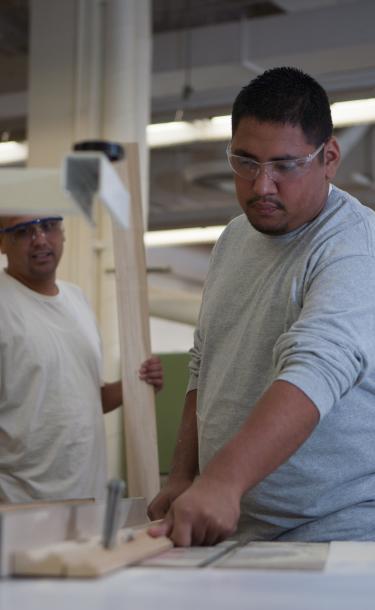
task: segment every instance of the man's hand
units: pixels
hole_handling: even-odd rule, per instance
[[[232,492],[228,486],[224,486],[216,481],[204,476],[195,481],[192,485],[173,502],[162,523],[149,528],[150,535],[157,537],[163,535],[169,536],[176,546],[205,545],[213,545],[233,534],[236,528],[240,513],[240,499],[237,494]]]
[[[176,480],[169,480],[154,499],[153,499],[148,508],[148,515],[151,520],[163,519],[166,515],[175,499],[188,489],[192,484],[191,480],[186,479]]]
[[[159,357],[153,356],[144,361],[141,366],[139,370],[139,378],[154,386],[155,391],[157,392],[161,390],[163,386],[163,371],[162,364]]]

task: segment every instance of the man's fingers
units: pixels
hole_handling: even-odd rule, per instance
[[[161,372],[145,372],[144,374],[140,374],[140,376],[149,381],[162,381],[162,375],[159,373]]]
[[[157,356],[152,356],[146,361],[151,365],[157,365],[160,369],[162,366],[161,361],[159,357]]]
[[[147,531],[149,535],[156,538],[162,536],[169,536],[172,529],[173,524],[173,520],[167,515],[165,519],[159,523],[150,526]]]
[[[139,370],[143,373],[147,371],[162,371],[162,365],[160,359],[157,357],[151,357],[144,361],[141,365]]]
[[[203,545],[208,546],[213,546],[225,540],[227,536],[223,533],[217,531],[216,528],[208,527],[205,533],[205,537],[203,542],[202,543]]]
[[[176,546],[189,547],[192,543],[192,528],[190,523],[186,521],[175,518],[174,512],[172,507],[164,519],[159,523],[151,526],[147,530],[150,536],[155,537],[165,536],[169,537]]]
[[[157,357],[152,357],[143,362],[139,370],[139,378],[144,381],[148,383],[153,385],[156,391],[159,391],[163,386],[163,371],[160,359]]]
[[[170,532],[169,536],[173,542],[177,546],[184,547],[188,547],[192,545],[192,527],[190,522],[176,519],[173,523],[173,527]]]

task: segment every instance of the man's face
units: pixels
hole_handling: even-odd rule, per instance
[[[62,255],[64,236],[60,221],[50,230],[43,231],[43,223],[30,226],[28,230],[21,230],[0,235],[0,242],[1,252],[7,256],[8,264],[6,272],[31,288],[41,282],[54,281],[56,269]],[[34,220],[36,216],[16,216],[3,219],[1,228],[7,228]]]
[[[287,233],[314,219],[321,211],[326,201],[329,181],[335,176],[340,156],[336,139],[332,138],[324,145],[323,152],[318,155],[299,172],[287,174],[280,179],[273,177],[269,168],[261,168],[256,178],[249,180],[234,173],[237,198],[249,221],[256,230],[266,234],[275,235]],[[249,158],[260,163],[285,159],[294,159],[304,157],[315,151],[318,146],[308,143],[301,127],[287,124],[260,122],[250,116],[241,120],[232,140],[231,153]]]

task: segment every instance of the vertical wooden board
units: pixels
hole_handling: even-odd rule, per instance
[[[132,496],[144,496],[149,502],[157,493],[160,487],[154,389],[138,378],[138,372],[141,362],[151,354],[146,267],[143,237],[143,222],[138,165],[138,153],[136,144],[125,144],[126,155],[125,160],[115,165],[117,172],[130,193],[131,207],[129,217],[129,227],[125,229],[113,221],[113,237],[120,338],[121,364],[123,391],[124,427],[126,451],[128,492]]]

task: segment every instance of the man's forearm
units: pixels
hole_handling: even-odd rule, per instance
[[[198,445],[197,432],[196,409],[196,401],[197,393],[194,389],[186,395],[185,404],[182,419],[179,430],[171,467],[170,472],[169,479],[189,479],[193,481],[198,472]]]
[[[231,485],[239,497],[262,480],[290,457],[303,443],[310,435],[319,421],[319,413],[313,402],[300,390],[296,386],[284,381],[276,381],[263,395],[240,430],[216,455],[207,466],[202,474],[202,479],[208,477],[211,482],[216,480],[218,484]]]
[[[167,481],[159,493],[150,504],[148,508],[148,514],[151,520],[156,520],[163,519],[169,511],[175,500],[191,487],[198,472],[198,450],[197,435],[196,412],[196,391],[192,391],[187,394],[181,423],[178,434],[178,438],[175,449],[169,476]]]
[[[101,393],[102,405],[103,413],[107,413],[119,407],[122,403],[122,384],[120,380],[115,382],[109,383],[104,384],[101,388]]]
[[[157,498],[150,511],[157,519],[164,518],[161,524],[149,530],[152,536],[168,535],[176,545],[181,546],[208,544],[215,544],[233,534],[237,526],[240,513],[240,500],[244,493],[258,483],[290,457],[309,436],[319,420],[318,410],[306,395],[296,387],[284,381],[277,381],[264,393],[239,431],[215,456],[208,464],[199,477],[185,488],[164,500],[160,509],[161,500]],[[184,478],[176,479],[169,484],[169,489],[184,482]]]

